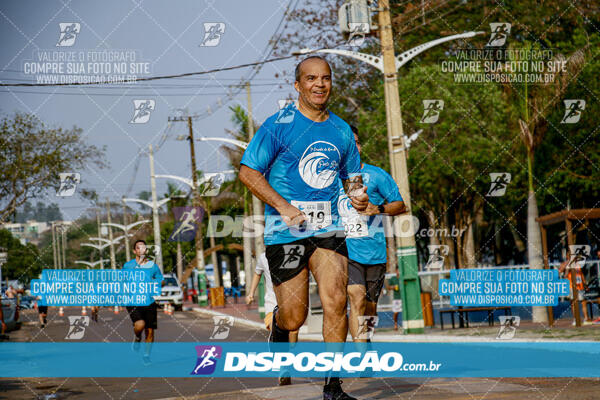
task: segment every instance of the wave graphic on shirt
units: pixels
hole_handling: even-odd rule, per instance
[[[331,185],[335,180],[337,176],[338,166],[338,161],[329,157],[327,153],[337,153],[339,160],[339,150],[332,144],[327,142],[317,141],[308,146],[299,163],[299,174],[305,183],[315,189],[322,189]],[[310,149],[314,151],[307,154]]]
[[[344,219],[348,219],[359,215],[355,208],[351,206],[351,202],[344,190],[342,189],[338,198],[338,202],[337,206],[340,217]]]

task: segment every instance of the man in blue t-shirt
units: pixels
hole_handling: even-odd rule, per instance
[[[369,203],[366,209],[359,214],[351,205],[341,188],[338,208],[345,227],[347,237],[346,241],[349,255],[348,272],[348,293],[350,301],[350,313],[349,326],[352,337],[356,341],[365,342],[365,338],[359,339],[360,323],[359,316],[376,316],[377,301],[385,279],[387,256],[387,250],[383,216],[387,215],[394,216],[405,212],[406,208],[397,186],[392,177],[382,169],[369,164],[361,163],[361,173],[369,198]],[[357,128],[351,126],[359,153],[362,151]]]
[[[360,159],[350,127],[346,122],[326,109],[331,90],[331,68],[322,57],[311,56],[297,64],[295,88],[299,93],[298,105],[290,104],[266,120],[250,142],[242,158],[239,178],[259,199],[265,202],[265,235],[266,253],[278,306],[274,311],[270,340],[276,342],[289,342],[289,332],[299,329],[306,319],[308,308],[309,269],[317,282],[324,314],[323,335],[325,342],[344,342],[347,334],[346,302],[347,270],[347,251],[344,232],[337,209],[338,191],[338,179],[342,180],[355,208],[363,211],[369,202],[360,175]],[[329,378],[323,392],[325,398],[350,399],[341,389],[339,378]]]
[[[157,328],[157,304],[153,301],[149,306],[130,306],[126,307],[132,321],[135,335],[133,345],[134,351],[139,351],[143,331],[145,333],[146,345],[143,357],[144,363],[148,364],[150,361],[150,357],[151,346],[154,340],[154,332]],[[162,282],[163,276],[157,264],[146,258],[147,246],[144,240],[138,239],[133,246],[133,251],[136,257],[124,264],[123,270],[143,269],[149,271],[151,279]]]

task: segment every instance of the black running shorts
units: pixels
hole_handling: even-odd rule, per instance
[[[349,259],[348,266],[348,285],[361,285],[366,287],[366,295],[367,301],[376,303],[381,292],[384,283],[386,267],[386,263],[376,264],[365,264]]]
[[[298,275],[304,268],[308,267],[308,263],[310,258],[317,248],[332,250],[342,255],[347,258],[348,254],[344,235],[330,232],[321,236],[317,236],[301,239],[290,243],[269,245],[266,246],[266,255],[273,284],[278,285],[291,279]]]
[[[153,329],[157,329],[157,304],[154,302],[148,306],[130,306],[126,307],[126,308],[134,325],[136,321],[143,320],[145,323],[145,328]]]

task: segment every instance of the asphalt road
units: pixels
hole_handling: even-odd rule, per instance
[[[20,378],[0,379],[0,399],[149,399],[182,398],[230,400],[235,399],[248,399],[317,400],[321,398],[322,380],[294,379],[294,385],[287,387],[277,387],[274,378],[195,378]],[[600,399],[600,379],[555,378],[551,379],[511,378],[495,379],[453,378],[415,379],[348,379],[344,384],[346,390],[361,399],[441,399],[445,400],[504,399],[551,399],[555,400],[576,399]],[[156,341],[181,342],[206,342],[212,333],[214,326],[212,319],[192,311],[177,312],[173,315],[166,315],[159,311],[159,328],[156,335]],[[37,312],[33,310],[23,310],[21,317],[24,326],[18,331],[10,332],[10,341],[63,342],[69,330],[68,315],[80,315],[80,308],[67,310],[65,316],[59,317],[56,309],[51,309],[47,328],[40,329],[37,322]],[[131,322],[125,311],[116,315],[107,309],[102,309],[99,323],[91,321],[80,341],[99,342],[129,342],[133,338]],[[234,325],[229,334],[228,341],[266,341],[266,331]]]

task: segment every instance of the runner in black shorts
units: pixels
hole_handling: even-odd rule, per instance
[[[47,324],[47,320],[48,306],[38,305],[38,315],[40,324],[40,328],[44,328]]]
[[[366,328],[370,321],[362,316],[376,316],[377,302],[384,282],[387,262],[387,250],[384,226],[383,215],[389,215],[394,216],[405,212],[405,206],[396,184],[390,175],[382,169],[362,162],[361,171],[363,181],[368,189],[369,203],[366,210],[359,214],[347,204],[348,200],[341,194],[338,208],[346,229],[346,240],[349,255],[348,276],[348,293],[350,301],[350,318],[349,325],[351,334],[354,340],[358,342],[368,341],[371,334]],[[360,154],[361,147],[357,129],[352,127],[358,150]]]
[[[142,333],[145,333],[146,345],[143,359],[146,364],[150,364],[150,353],[152,345],[154,341],[154,332],[157,328],[157,304],[153,302],[147,306],[129,306],[127,309],[133,323],[135,337],[134,338],[133,347],[134,351],[139,351]],[[145,269],[149,270],[152,278],[160,282],[162,281],[162,274],[159,267],[152,261],[146,259],[147,246],[145,240],[138,240],[134,243],[133,250],[136,258],[131,260],[124,264],[123,269]]]
[[[297,65],[295,88],[299,93],[298,104],[290,104],[266,120],[250,142],[242,158],[239,178],[259,199],[265,202],[265,235],[266,253],[278,306],[274,311],[270,340],[274,342],[289,342],[289,332],[299,329],[306,319],[308,308],[309,270],[316,280],[323,309],[323,339],[329,343],[344,343],[347,335],[346,303],[347,299],[347,253],[343,229],[337,210],[338,191],[338,179],[342,180],[355,208],[361,210],[366,208],[368,200],[360,175],[360,159],[349,125],[326,108],[331,91],[331,68],[321,57],[310,56]],[[338,377],[328,377],[324,389],[324,399],[353,399],[342,391]]]

